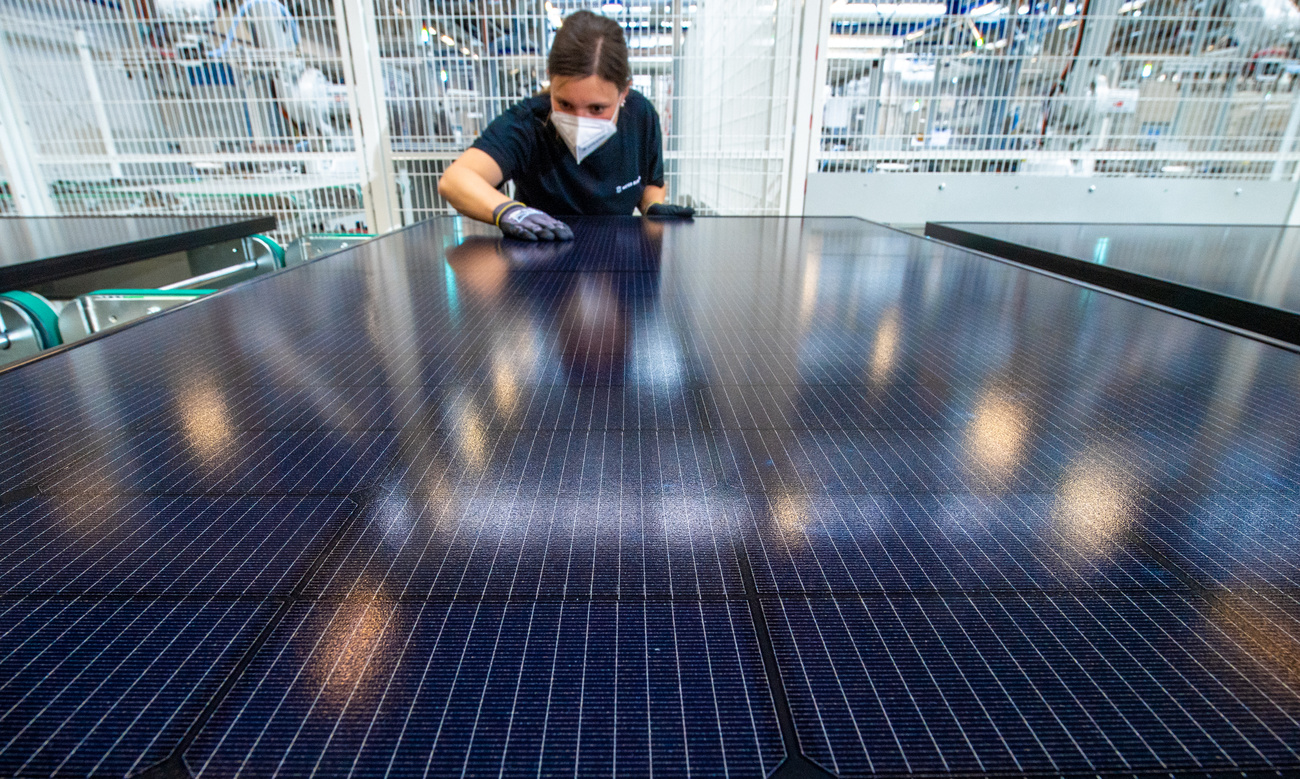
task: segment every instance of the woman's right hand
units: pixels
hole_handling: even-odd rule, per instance
[[[573,241],[574,235],[568,225],[538,209],[529,207],[519,202],[504,203],[505,208],[495,215],[495,220],[502,231],[507,237],[527,241]]]

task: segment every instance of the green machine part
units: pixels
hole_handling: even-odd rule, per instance
[[[22,291],[13,291],[4,293],[0,293],[0,297],[9,301],[28,315],[32,321],[42,349],[46,349],[63,344],[59,329],[58,314],[48,300],[34,293]]]
[[[276,267],[279,268],[284,268],[286,264],[286,253],[285,248],[272,238],[262,234],[250,235],[250,240],[263,246],[268,249],[274,258]]]

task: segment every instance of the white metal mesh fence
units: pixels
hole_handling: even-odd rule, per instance
[[[396,123],[391,129],[391,156],[404,222],[451,211],[436,193],[437,177],[491,120],[513,103],[546,87],[546,57],[553,34],[566,14],[582,8],[605,13],[623,24],[629,47],[634,86],[655,104],[665,134],[666,181],[671,198],[720,213],[778,214],[787,164],[794,67],[796,62],[796,3],[759,0],[634,0],[632,5],[585,0],[492,0],[488,3],[433,0],[425,4],[377,3],[380,59],[386,72],[394,74],[385,100]]]
[[[0,69],[6,107],[16,121],[6,152],[10,185],[48,199],[42,211],[65,214],[139,214],[184,212],[233,215],[273,213],[279,217],[282,238],[308,230],[353,227],[363,220],[359,168],[335,10],[332,0],[284,4],[270,0],[218,4],[167,0],[102,3],[79,0],[3,0],[0,5]],[[30,160],[24,171],[13,171],[16,156]]]
[[[671,155],[677,156],[678,191],[707,208],[726,214],[778,214],[783,201],[787,163],[793,152],[790,147],[795,99],[799,17],[796,3],[730,3],[714,0],[699,4],[693,28],[674,59],[680,66],[680,87],[668,141]]]
[[[820,170],[998,172],[1056,175],[1148,176],[1259,179],[1294,177],[1297,171],[1294,143],[1300,111],[1294,80],[1300,66],[1295,57],[1300,15],[1288,0],[1229,2],[1178,0],[1013,0],[959,5],[951,3],[832,4],[828,72],[822,121]]]

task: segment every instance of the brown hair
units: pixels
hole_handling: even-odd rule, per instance
[[[565,77],[583,78],[594,75],[612,83],[621,91],[631,83],[631,72],[623,29],[616,21],[582,9],[568,16],[556,34],[548,58],[548,78]]]

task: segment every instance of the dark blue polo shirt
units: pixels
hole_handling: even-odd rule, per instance
[[[629,215],[636,209],[646,185],[663,186],[662,137],[657,113],[648,98],[630,89],[624,104],[619,110],[616,133],[578,164],[549,118],[552,103],[546,94],[522,100],[497,117],[472,145],[496,160],[506,180],[515,181],[515,199],[553,215]]]

